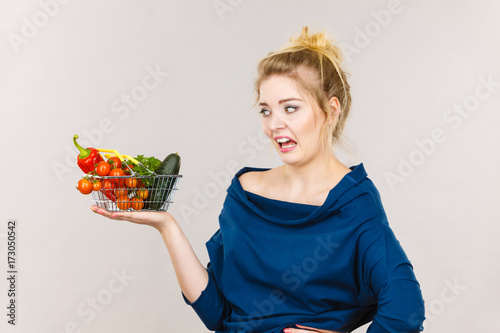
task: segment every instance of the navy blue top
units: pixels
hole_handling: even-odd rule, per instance
[[[302,204],[283,201],[267,198],[245,190],[249,200],[261,210],[273,216],[291,220],[299,218],[303,218],[311,214],[318,206],[312,205]]]
[[[296,324],[347,333],[371,321],[367,333],[398,332],[420,332],[425,318],[422,294],[410,262],[390,227],[378,192],[361,163],[351,169],[329,193],[322,206],[307,205],[271,199],[243,190],[238,178],[241,174],[251,171],[264,171],[269,169],[244,167],[236,174],[231,183],[219,219],[219,228],[206,244],[210,260],[207,265],[209,280],[205,289],[193,303],[189,302],[181,291],[184,301],[193,308],[209,330],[220,332],[248,332],[277,333]]]

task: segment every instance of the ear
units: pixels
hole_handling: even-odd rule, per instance
[[[341,108],[339,100],[337,97],[334,96],[330,98],[329,103],[331,107],[331,112],[332,112],[329,124],[331,126],[336,122],[340,114]]]

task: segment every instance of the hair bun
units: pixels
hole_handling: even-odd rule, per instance
[[[302,46],[307,47],[313,49],[318,49],[322,48],[323,49],[327,48],[327,41],[323,33],[317,33],[310,36],[307,25],[306,27],[303,27],[302,32],[300,36],[295,38],[290,38],[290,42],[298,46]]]
[[[328,56],[332,60],[333,60],[337,63],[342,63],[342,58],[341,53],[338,47],[333,44],[330,40],[326,38],[324,31],[309,35],[309,30],[307,26],[302,27],[302,32],[300,36],[290,38],[290,41],[294,47],[308,49],[318,52]]]

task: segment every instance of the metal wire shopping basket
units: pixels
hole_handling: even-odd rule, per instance
[[[92,200],[98,207],[103,208],[111,212],[134,211],[167,211],[174,198],[178,183],[182,175],[159,175],[148,169],[141,163],[135,159],[127,155],[120,155],[116,150],[96,149],[99,151],[112,153],[104,155],[108,157],[115,155],[124,163],[130,171],[131,175],[114,177],[110,176],[103,176],[99,177],[103,183],[101,190],[92,192]],[[125,158],[135,164],[141,166],[145,169],[150,172],[150,175],[139,175],[128,164],[125,160]]]

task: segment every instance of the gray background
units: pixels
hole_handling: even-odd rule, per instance
[[[345,133],[352,153],[339,152],[338,156],[348,167],[363,162],[370,178],[379,189],[390,224],[412,262],[426,301],[426,332],[493,332],[498,320],[500,288],[498,195],[499,173],[498,134],[500,87],[498,1],[384,1],[123,1],[1,1],[0,76],[1,147],[0,238],[1,277],[6,273],[6,220],[18,219],[18,326],[6,325],[7,279],[0,278],[1,332],[96,332],[206,332],[193,310],[184,304],[165,246],[156,230],[124,222],[110,221],[90,212],[91,200],[73,189],[82,174],[73,161],[72,135],[79,134],[83,144],[116,149],[125,154],[163,157],[174,151],[182,155],[182,180],[171,209],[204,265],[208,260],[205,243],[218,228],[218,217],[230,177],[242,166],[273,167],[281,163],[270,144],[257,141],[261,122],[253,103],[252,85],[258,60],[284,44],[306,24],[316,31],[326,30],[329,36],[351,52],[344,63],[351,75],[353,110]],[[393,186],[387,179],[387,173],[398,174],[400,166],[411,160],[415,167]],[[165,74],[151,91],[141,88],[144,78],[154,69]],[[138,98],[134,107],[125,108],[120,96],[134,92]],[[392,8],[394,12],[383,22],[380,14]],[[495,82],[488,92],[480,78]],[[124,272],[129,278],[120,283],[114,276]],[[462,116],[452,110],[454,106],[465,110]],[[91,308],[92,299],[97,299],[96,311]]]

